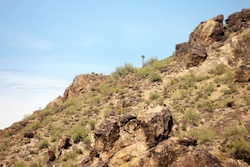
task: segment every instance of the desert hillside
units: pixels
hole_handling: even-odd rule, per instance
[[[225,19],[222,14],[200,23],[191,33],[187,42],[176,45],[174,54],[160,61],[156,56],[146,60],[142,68],[137,68],[128,63],[115,69],[110,75],[93,74],[84,74],[77,76],[65,91],[63,97],[59,97],[50,102],[43,110],[39,110],[0,132],[0,166],[28,166],[32,167],[49,166],[98,166],[102,167],[107,166],[139,166],[143,167],[154,166],[212,166],[230,166],[235,167],[250,166],[250,9],[242,9],[242,11],[234,13]]]

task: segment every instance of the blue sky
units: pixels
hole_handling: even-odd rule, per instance
[[[35,0],[0,0],[0,129],[10,125],[14,122],[22,119],[25,114],[30,114],[35,110],[42,108],[59,95],[62,95],[65,89],[72,81],[75,76],[80,74],[93,72],[107,74],[111,72],[118,66],[124,65],[126,63],[131,63],[135,66],[140,67],[141,63],[141,55],[144,54],[148,58],[156,56],[160,59],[166,58],[174,52],[175,44],[185,42],[188,40],[189,35],[200,22],[221,14],[227,18],[228,15],[250,6],[249,0],[233,0],[235,1],[222,0],[218,1],[214,0],[205,1],[197,0],[181,0],[177,1],[157,0],[82,0]]]

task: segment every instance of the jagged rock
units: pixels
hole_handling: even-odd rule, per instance
[[[30,131],[28,131],[24,133],[24,137],[27,138],[33,138],[34,137],[34,133]]]
[[[246,66],[242,65],[236,70],[235,75],[235,82],[249,82],[250,80],[250,68]]]
[[[93,73],[94,74],[86,74],[80,75],[74,78],[74,79],[71,85],[67,88],[66,89],[63,96],[62,100],[65,101],[70,98],[75,97],[79,95],[83,94],[87,92],[95,91],[94,87],[95,88],[100,84],[106,79],[106,76]]]
[[[206,46],[204,44],[200,43],[196,43],[196,44],[191,45],[191,47],[189,51],[189,53],[186,60],[186,66],[189,67],[197,66],[198,65],[205,61],[207,56],[206,50]]]
[[[249,26],[250,18],[250,9],[242,9],[242,11],[241,12],[237,12],[230,15],[229,16],[225,21],[226,21],[227,26],[227,30],[230,32],[234,32],[238,31],[243,27],[247,27]]]
[[[159,109],[152,111],[140,114],[137,116],[129,114],[125,115],[117,116],[112,116],[108,118],[96,129],[95,134],[95,140],[94,151],[92,150],[95,154],[90,153],[90,158],[86,157],[85,162],[89,164],[90,159],[93,162],[94,157],[99,157],[98,159],[105,164],[107,163],[112,166],[120,165],[143,154],[148,150],[167,138],[171,130],[173,123],[171,113],[168,109],[157,108]]]
[[[59,144],[59,150],[64,149],[68,149],[72,144],[70,142],[71,137],[68,135],[64,135],[66,136],[61,137]]]
[[[166,140],[157,145],[156,147],[151,150],[150,149],[150,154],[148,160],[146,161],[145,162],[143,166],[169,166],[173,167],[182,166],[187,166],[198,167],[203,166],[212,167],[216,166],[218,167],[223,166],[219,159],[214,156],[205,150],[201,149],[195,149],[195,148],[192,150],[188,149],[188,147],[181,145],[180,145],[174,140],[169,139],[171,140]]]
[[[185,43],[177,44],[176,46],[174,58],[176,61],[181,61],[185,58],[189,51],[190,46],[188,42],[183,42]]]
[[[180,138],[178,142],[181,146],[182,145],[189,147],[187,146],[196,146],[197,144],[197,140],[188,136],[183,136],[185,137]]]
[[[224,15],[218,15],[218,16],[209,20],[205,21],[201,23],[196,28],[190,35],[188,43],[177,44],[176,46],[176,50],[175,59],[178,60],[184,60],[184,63],[185,61],[187,67],[191,67],[196,66],[200,64],[206,60],[207,54],[207,46],[208,46],[212,43],[218,41],[220,41],[224,35],[223,24]]]
[[[52,150],[48,150],[48,162],[53,162],[56,158],[55,152]]]

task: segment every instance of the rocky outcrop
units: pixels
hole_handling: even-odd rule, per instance
[[[227,30],[230,32],[235,32],[239,31],[242,27],[249,27],[250,23],[250,9],[242,9],[242,11],[241,12],[237,12],[230,15],[229,16],[225,21],[226,21],[227,26]]]
[[[190,35],[188,43],[184,43],[176,45],[176,50],[175,59],[178,60],[184,60],[186,64],[187,67],[197,66],[198,65],[206,60],[207,54],[206,52],[207,46],[216,41],[220,41],[222,38],[224,34],[223,27],[223,23],[224,16],[222,15],[218,15],[218,16],[209,20],[203,22],[198,26],[196,28]]]
[[[74,78],[74,79],[71,85],[67,88],[66,89],[63,96],[62,100],[65,101],[70,98],[75,97],[76,97],[83,94],[87,92],[93,91],[94,87],[95,88],[102,83],[106,78],[106,76],[93,73],[94,74],[86,74],[80,75]]]
[[[176,61],[184,61],[187,68],[200,65],[210,56],[214,56],[216,54],[210,51],[211,49],[219,51],[221,46],[221,50],[224,50],[224,53],[220,55],[227,54],[227,64],[235,66],[243,65],[247,65],[250,60],[250,33],[248,28],[250,27],[250,9],[242,9],[242,11],[234,13],[226,19],[226,24],[224,27],[223,23],[224,15],[219,15],[206,21],[200,23],[190,35],[189,37],[189,41],[184,43],[178,44],[176,46],[176,53],[174,57]],[[211,53],[209,56],[209,50]],[[228,57],[234,57],[232,59]]]
[[[136,166],[140,167],[153,166],[186,166],[187,163],[190,166],[222,166],[221,162],[215,157],[205,150],[196,149],[197,141],[189,137],[185,137],[178,140],[174,138],[169,138],[173,123],[171,112],[166,108],[158,108],[155,110],[140,114],[137,116],[131,114],[123,115],[116,117],[113,116],[104,121],[95,131],[95,144],[89,153],[89,155],[83,159],[82,166],[119,166],[123,165],[128,166]]]

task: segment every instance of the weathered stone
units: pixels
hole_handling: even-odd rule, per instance
[[[92,74],[88,74],[80,75],[74,78],[74,79],[71,85],[65,90],[62,100],[65,101],[70,98],[75,97],[79,95],[93,91],[95,91],[94,87],[95,88],[103,82],[106,78],[106,76],[100,75],[94,73]]]
[[[176,46],[174,58],[176,61],[183,61],[188,53],[189,53],[189,50],[190,46],[188,42],[184,42],[186,43],[177,44]]]
[[[222,15],[218,15],[218,16],[209,20],[203,22],[199,24],[191,34],[190,34],[188,43],[177,44],[176,47],[176,52],[175,57],[174,55],[175,60],[179,61],[181,60],[185,62],[187,67],[191,67],[196,66],[200,64],[206,60],[207,56],[207,47],[212,43],[220,41],[224,35],[223,23],[224,16]]]
[[[198,43],[193,45],[192,46],[189,52],[186,63],[187,67],[191,67],[196,66],[200,64],[205,61],[207,56],[206,49],[205,45],[201,44],[202,43]]]
[[[49,162],[53,162],[56,158],[55,152],[52,150],[48,150],[48,160]]]
[[[70,142],[71,137],[68,135],[64,135],[66,136],[62,136],[59,142],[59,150],[64,149],[68,149],[72,144]]]
[[[144,154],[149,149],[155,146],[162,141],[168,138],[172,128],[173,120],[172,122],[171,112],[167,109],[162,109],[160,106],[159,108],[149,112],[142,113],[137,116],[129,114],[117,116],[112,116],[108,118],[96,129],[95,134],[95,144],[93,150],[89,153],[89,157],[86,157],[83,163],[86,164],[90,164],[94,161],[94,157],[97,158],[104,163],[108,163],[114,166],[118,166],[126,162],[136,158]],[[95,151],[95,154],[91,153]]]
[[[197,140],[188,136],[185,136],[181,138],[178,140],[178,143],[181,145],[188,146],[186,147],[191,146],[196,146],[197,144]]]
[[[250,82],[250,68],[246,66],[242,65],[236,70],[235,75],[235,82]]]
[[[28,131],[24,133],[24,137],[27,138],[33,138],[34,137],[34,133],[30,131]]]

